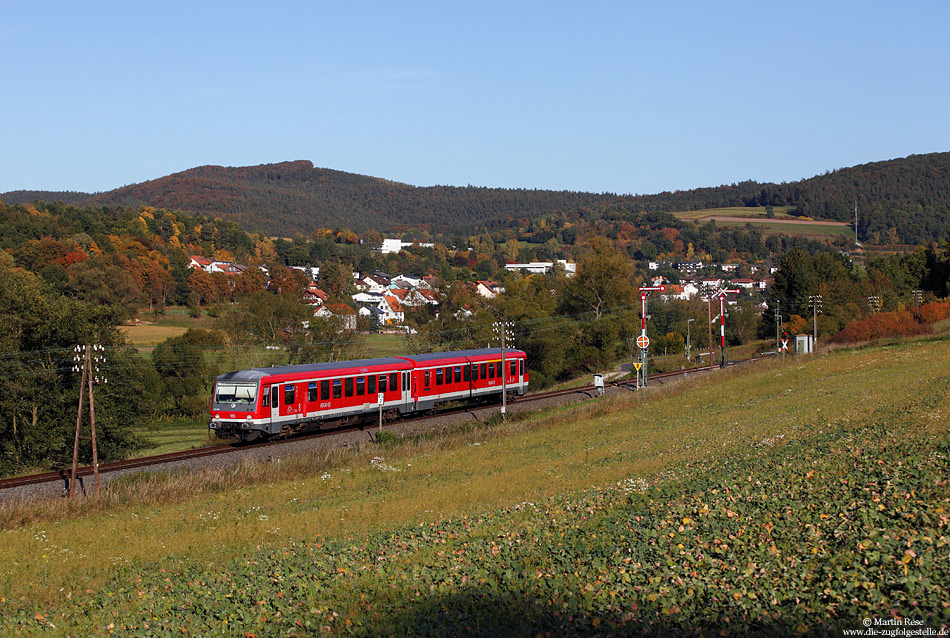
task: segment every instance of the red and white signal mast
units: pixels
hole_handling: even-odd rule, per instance
[[[721,352],[721,368],[726,367],[726,358],[725,335],[724,327],[725,309],[725,300],[727,294],[740,294],[742,290],[736,289],[721,289],[714,295],[719,299],[720,305],[720,314]]]
[[[660,285],[658,286],[643,286],[638,288],[641,300],[641,334],[637,339],[637,344],[640,349],[639,358],[641,363],[641,367],[638,374],[642,375],[642,385],[647,386],[647,364],[649,341],[646,330],[647,306],[647,297],[650,292],[659,291],[665,291],[666,285]]]

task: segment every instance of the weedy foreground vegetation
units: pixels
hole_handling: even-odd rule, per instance
[[[322,632],[363,635],[462,635],[679,634],[696,627],[709,634],[798,634],[860,629],[864,617],[900,615],[937,627],[950,625],[950,459],[950,341],[940,337],[717,372],[695,382],[599,400],[486,428],[472,428],[375,448],[189,476],[140,476],[115,487],[99,500],[5,508],[0,514],[0,634],[50,633],[153,635],[309,635]]]

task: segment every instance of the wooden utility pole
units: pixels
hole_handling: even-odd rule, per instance
[[[81,363],[82,369],[74,444],[73,460],[69,485],[69,497],[79,494],[77,489],[79,448],[81,440],[90,440],[92,449],[92,461],[94,476],[95,494],[99,493],[100,484],[98,459],[93,386],[94,381],[106,383],[106,378],[98,376],[98,367],[93,365],[105,361],[104,357],[97,355],[93,357],[93,352],[103,351],[102,346],[93,345],[75,346],[75,353],[73,371],[80,372],[78,364]],[[82,433],[82,423],[84,396],[88,392],[90,420],[90,435],[85,437]]]
[[[813,295],[809,296],[809,304],[813,311],[813,348],[817,346],[817,315],[822,313],[822,295]]]

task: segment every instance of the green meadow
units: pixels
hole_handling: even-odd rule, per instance
[[[950,340],[934,337],[740,366],[678,383],[480,425],[476,424],[371,446],[230,469],[184,474],[135,475],[116,483],[97,499],[0,506],[0,634],[55,634],[204,635],[481,635],[680,634],[697,626],[704,635],[833,633],[862,627],[863,618],[902,616],[935,628],[950,624],[947,585],[950,580]]]

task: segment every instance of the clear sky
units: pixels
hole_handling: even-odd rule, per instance
[[[207,164],[241,166],[307,158],[319,166],[423,185],[446,184],[646,193],[743,181],[790,181],[855,164],[950,149],[950,1],[663,2],[261,2],[57,2],[1,0],[0,21],[4,52],[0,66],[0,192],[17,189],[102,191]]]

